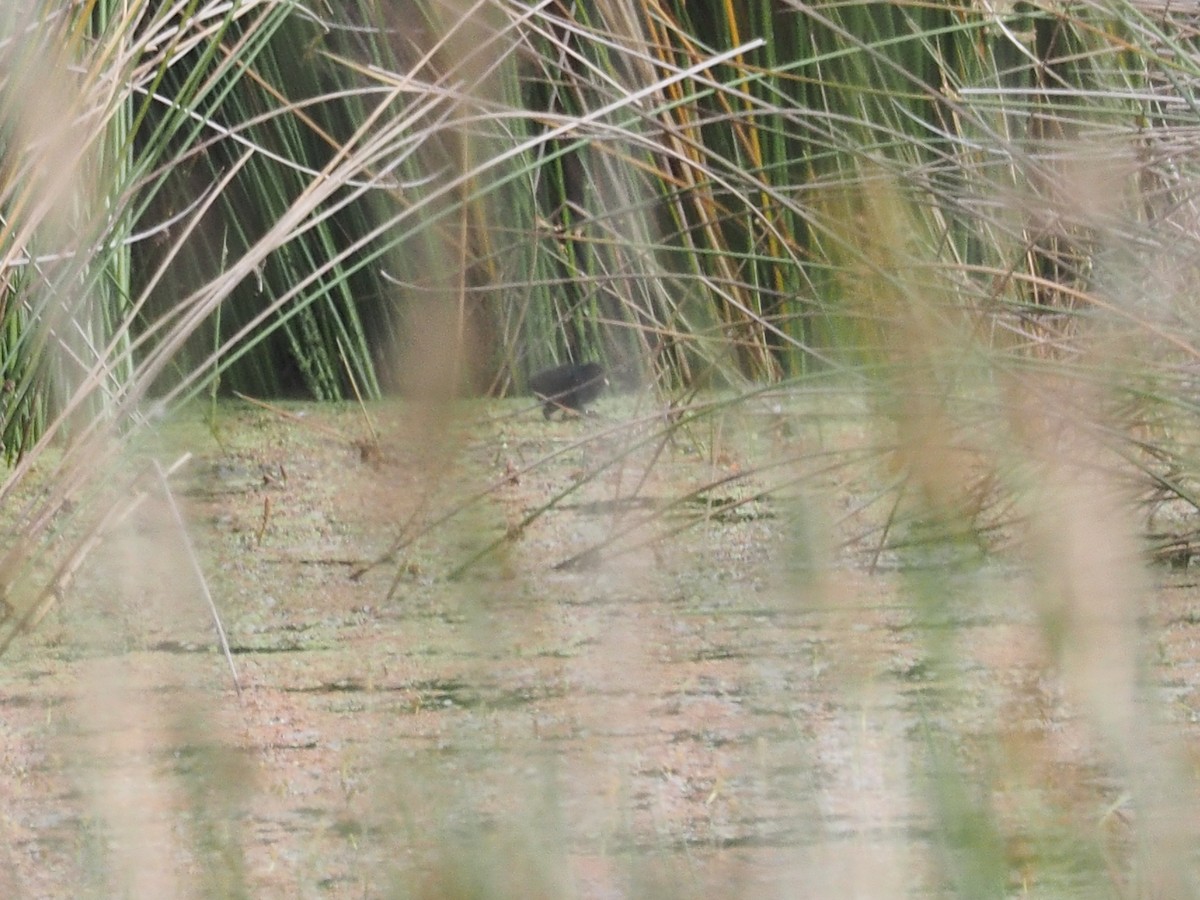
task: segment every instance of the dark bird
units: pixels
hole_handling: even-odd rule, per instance
[[[570,363],[543,370],[533,375],[529,382],[531,390],[540,400],[544,401],[543,414],[548,420],[556,409],[569,410],[579,413],[599,396],[607,384],[603,367],[595,361],[582,364]]]

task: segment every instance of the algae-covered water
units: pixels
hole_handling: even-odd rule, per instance
[[[93,549],[79,575],[32,635],[19,639],[0,667],[7,864],[0,868],[4,896],[108,895],[657,897],[934,896],[981,877],[1021,894],[1086,895],[1128,864],[1132,839],[1125,784],[1058,680],[1044,625],[1025,601],[1031,582],[1018,564],[979,557],[914,574],[852,547],[843,515],[870,494],[846,469],[826,466],[830,431],[743,411],[701,433],[669,432],[658,419],[608,404],[598,416],[547,422],[526,403],[465,404],[450,415],[398,404],[359,408],[233,405],[183,414],[136,457],[192,455],[168,483],[188,522],[186,539],[155,490]],[[1170,694],[1171,725],[1185,740],[1196,737],[1197,585],[1185,573],[1162,577],[1146,613],[1155,682]],[[206,588],[228,636],[240,693],[215,637]],[[913,600],[932,577],[942,598],[932,606]],[[205,581],[193,574],[189,542]]]

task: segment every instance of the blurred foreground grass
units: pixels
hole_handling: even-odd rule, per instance
[[[0,894],[130,896],[1192,896],[1196,894],[1194,592],[1197,503],[1193,27],[1189,11],[1150,4],[798,4],[779,9],[590,6],[420,5],[419,27],[390,4],[349,4],[328,21],[292,3],[7,4],[0,11],[5,173],[0,181],[0,430],[9,467],[0,488],[6,838]],[[462,398],[509,392],[543,361],[602,355],[624,390],[592,418],[544,424],[532,403]],[[226,404],[229,386],[338,398],[402,388],[404,403],[356,408]],[[214,644],[206,587],[230,635],[240,694]]]

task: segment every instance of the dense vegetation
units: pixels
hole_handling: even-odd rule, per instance
[[[520,387],[532,369],[566,357],[601,356],[630,380],[770,379],[889,360],[878,343],[892,303],[980,320],[980,347],[1012,357],[1064,356],[1079,317],[1100,312],[1151,341],[1173,285],[1140,299],[1141,274],[1186,258],[1186,232],[1162,236],[1186,207],[1185,133],[1192,59],[1171,21],[1140,6],[1016,4],[1003,16],[972,5],[858,4],[641,9],[607,4],[545,4],[525,9],[344,4],[331,20],[287,3],[82,5],[76,20],[53,5],[10,13],[7,167],[4,202],[6,453],[18,454],[68,406],[106,407],[158,394],[172,401],[218,379],[223,391],[331,399],[404,388],[501,393]],[[456,350],[436,363],[421,355],[430,329]]]

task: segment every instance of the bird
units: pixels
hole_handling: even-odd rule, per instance
[[[586,405],[594,401],[607,385],[604,369],[598,362],[568,363],[540,371],[531,376],[529,383],[532,392],[544,402],[543,415],[548,420],[556,409],[581,413]]]

